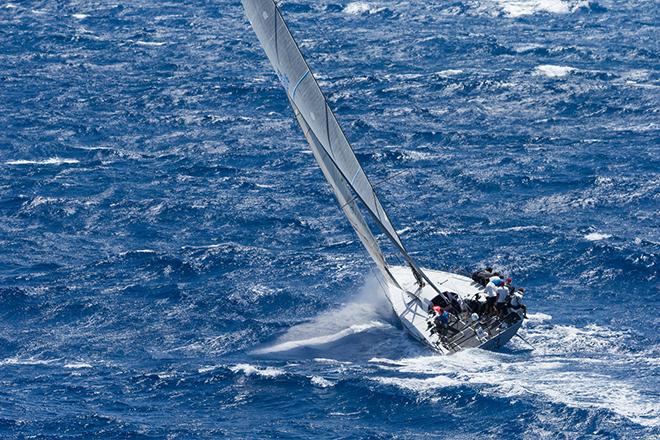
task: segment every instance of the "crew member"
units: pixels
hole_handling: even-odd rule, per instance
[[[496,307],[498,314],[502,315],[505,311],[507,298],[509,294],[509,289],[505,282],[503,282],[496,288],[497,298]]]
[[[486,313],[491,314],[494,312],[494,308],[497,297],[497,288],[499,284],[503,281],[498,277],[493,277],[488,283],[485,288],[486,298]]]
[[[522,318],[527,318],[526,311],[526,306],[522,303],[523,297],[525,290],[524,288],[519,288],[512,296],[509,302],[509,306],[512,311],[518,313]]]

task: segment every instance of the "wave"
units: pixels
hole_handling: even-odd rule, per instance
[[[385,7],[380,7],[376,6],[372,3],[364,2],[350,2],[343,10],[343,12],[353,15],[372,14],[377,14],[388,9]]]
[[[258,354],[273,353],[292,350],[303,347],[316,346],[332,343],[342,339],[348,336],[367,331],[373,329],[390,327],[389,325],[376,321],[372,321],[365,324],[359,324],[353,325],[338,332],[331,334],[284,342],[265,348],[255,350],[253,353]]]
[[[413,392],[424,398],[433,398],[439,389],[466,385],[479,388],[483,394],[501,398],[517,398],[534,396],[573,408],[607,410],[641,425],[655,427],[660,425],[660,409],[655,403],[653,392],[643,378],[636,382],[630,381],[629,374],[631,356],[626,350],[626,338],[619,333],[605,327],[593,325],[582,328],[567,326],[543,326],[528,333],[528,337],[537,348],[528,355],[492,352],[480,350],[467,350],[448,357],[428,356],[399,359],[373,358],[368,361],[387,374],[368,377],[371,381]],[[657,355],[651,351],[632,356],[636,363],[658,364]],[[596,373],[593,368],[594,363],[600,365]]]
[[[54,158],[50,158],[42,160],[12,160],[4,162],[7,165],[54,165],[71,164],[75,164],[79,163],[79,160],[73,159],[53,157]]]
[[[242,363],[228,368],[235,373],[241,373],[247,376],[252,376],[254,375],[264,377],[277,377],[285,374],[285,372],[281,369],[273,367],[260,367],[245,363]]]
[[[566,0],[497,0],[499,7],[505,15],[512,18],[516,18],[540,13],[563,14],[571,13],[583,9],[599,9],[587,1],[581,0],[577,1],[573,0],[568,1]]]
[[[610,234],[596,232],[592,232],[585,235],[584,238],[589,241],[598,241],[607,239],[612,237],[612,235]]]
[[[391,318],[391,309],[380,286],[375,278],[371,278],[359,292],[347,303],[340,307],[317,316],[310,321],[292,327],[273,344],[254,350],[252,354],[260,355],[276,353],[310,347],[323,348],[353,335],[366,334],[373,330],[381,330],[394,328],[387,320]]]
[[[67,369],[85,369],[92,368],[94,367],[90,364],[85,362],[69,362],[64,364],[64,368]]]
[[[549,78],[559,78],[564,77],[571,73],[577,69],[567,66],[549,65],[540,65],[536,67],[535,71],[537,74],[545,76]]]
[[[147,41],[139,40],[135,42],[136,45],[148,47],[158,47],[163,46],[167,44],[166,42],[159,42]]]

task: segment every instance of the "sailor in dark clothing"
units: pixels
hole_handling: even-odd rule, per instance
[[[487,267],[486,269],[472,273],[472,279],[477,283],[483,286],[484,286],[488,283],[490,278],[495,275],[492,268],[491,267]]]
[[[480,301],[481,297],[481,293],[477,292],[473,297],[473,298],[467,301],[468,306],[471,311],[478,314],[482,314],[485,304]]]
[[[435,330],[439,335],[443,336],[447,336],[448,331],[449,327],[449,313],[445,310],[440,313],[434,318]]]

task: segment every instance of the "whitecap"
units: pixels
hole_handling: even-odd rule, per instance
[[[439,388],[442,388],[459,385],[460,382],[445,376],[440,375],[423,379],[417,378],[380,377],[369,378],[372,380],[381,383],[381,384],[395,386],[402,389],[417,392],[423,394],[432,392]]]
[[[572,2],[560,0],[498,0],[499,5],[504,14],[510,17],[515,18],[538,13],[566,14],[578,9],[583,2]]]
[[[315,376],[311,377],[310,382],[314,385],[323,388],[334,387],[335,383],[324,378],[320,376]]]
[[[80,369],[93,368],[91,364],[83,362],[69,362],[64,365],[64,368],[71,369]]]
[[[550,78],[558,78],[566,76],[576,70],[574,68],[566,66],[552,65],[540,65],[536,67],[535,72],[540,75],[543,75]]]
[[[158,47],[167,44],[166,42],[156,42],[139,40],[134,43],[140,46],[153,47]]]
[[[75,164],[79,163],[79,160],[73,159],[53,157],[43,160],[11,160],[4,163],[7,165],[54,165],[71,164]]]
[[[589,241],[598,241],[607,239],[612,237],[612,235],[610,234],[595,232],[591,232],[593,233],[585,234],[584,238]]]
[[[341,361],[333,359],[323,358],[314,358],[313,360],[318,363],[325,364],[349,365],[353,363],[352,362],[346,361]]]
[[[88,16],[87,14],[77,13],[73,14],[72,13],[72,17],[78,20],[83,20],[87,18]]]
[[[263,377],[277,377],[283,375],[284,371],[280,369],[272,367],[266,367],[264,368],[256,367],[250,364],[242,363],[244,364],[238,364],[229,368],[232,372],[237,373],[242,373],[247,376],[257,375]]]
[[[553,319],[552,318],[552,316],[548,314],[542,313],[531,313],[527,315],[528,321],[533,322],[541,322],[545,321]]]
[[[28,366],[45,365],[50,365],[58,361],[58,359],[54,359],[46,360],[31,358],[23,359],[15,357],[10,357],[12,358],[7,358],[0,361],[0,366],[7,365],[24,365]]]
[[[437,72],[438,75],[443,76],[450,76],[459,75],[464,73],[464,71],[460,69],[448,69],[444,70]]]
[[[350,2],[343,10],[345,13],[353,15],[359,15],[367,13],[370,14],[374,14],[382,11],[386,8],[380,7],[380,8],[375,6],[371,3],[365,2]]]

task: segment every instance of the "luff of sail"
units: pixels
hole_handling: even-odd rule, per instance
[[[352,190],[384,233],[400,252],[413,271],[418,281],[423,277],[435,290],[439,291],[432,282],[422,271],[408,253],[378,198],[335,117],[273,0],[241,0],[248,18],[261,44],[287,93],[290,102],[303,129],[313,136],[306,135],[309,145],[356,232],[379,268],[389,274],[385,260],[368,226],[354,204],[354,199],[346,195]]]

